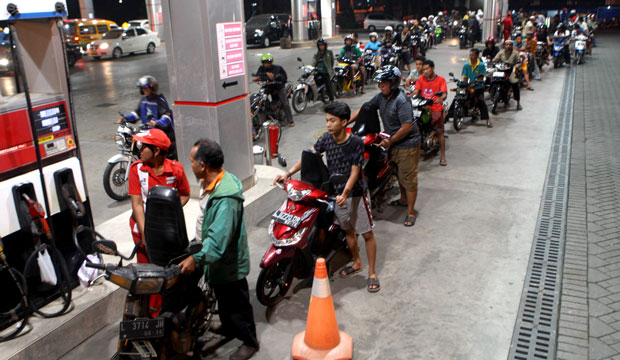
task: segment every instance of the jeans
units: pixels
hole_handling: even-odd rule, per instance
[[[278,91],[277,95],[280,101],[285,113],[286,119],[288,123],[293,123],[293,117],[290,105],[287,98],[286,91],[286,86],[284,86]]]

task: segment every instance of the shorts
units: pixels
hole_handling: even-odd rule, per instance
[[[431,114],[431,124],[434,130],[440,133],[444,133],[444,117],[443,110],[441,111],[432,111]]]
[[[420,145],[414,148],[398,149],[390,149],[390,160],[397,165],[397,174],[400,185],[407,191],[414,192],[418,190],[418,165],[420,150]]]
[[[343,207],[336,205],[334,211],[337,220],[343,230],[355,229],[357,234],[365,234],[371,231],[373,226],[371,211],[371,202],[367,191],[363,196],[353,197],[349,197],[346,202],[346,206]]]

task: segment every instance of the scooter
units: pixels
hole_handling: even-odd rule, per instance
[[[437,133],[434,130],[431,123],[431,111],[430,107],[436,102],[434,100],[425,98],[419,95],[418,96],[410,97],[412,107],[413,117],[418,126],[421,138],[421,149],[427,153],[435,151],[440,148],[439,137]],[[433,95],[436,96],[442,96],[444,92],[438,92]]]
[[[132,136],[141,130],[147,129],[142,125],[137,128],[131,127],[125,119],[119,124],[115,137],[115,141],[118,146],[120,153],[113,156],[109,159],[103,175],[103,186],[106,193],[110,198],[119,201],[129,199],[128,190],[129,165],[140,158],[140,153]]]
[[[456,94],[453,100],[453,105],[451,106],[453,113],[453,127],[457,132],[463,129],[463,128],[466,123],[466,118],[470,116],[472,124],[473,123],[480,119],[480,111],[477,105],[477,101],[474,97],[475,92],[474,87],[483,81],[483,76],[478,80],[470,83],[469,81],[456,79],[453,72],[448,73],[453,78],[450,80],[456,83],[456,87],[449,90],[457,93]]]
[[[375,59],[375,55],[373,55],[373,51],[371,50],[365,50],[363,54],[363,58],[362,63],[364,64],[366,71],[366,84],[368,84],[374,76],[375,73],[377,69],[374,61]]]
[[[355,95],[358,93],[358,89],[361,89],[362,85],[362,78],[359,66],[353,77],[349,76],[351,65],[357,62],[353,60],[348,58],[341,58],[338,62],[334,69],[333,88],[335,92],[336,97],[340,97],[343,93],[349,91],[353,91]]]
[[[588,37],[584,35],[578,35],[575,39],[575,44],[574,59],[576,64],[583,64],[585,54],[588,48],[587,45]]]
[[[304,65],[300,56],[296,59],[303,64],[299,66],[303,73],[298,79],[298,83],[292,95],[292,108],[298,113],[303,112],[307,106],[309,102],[320,101],[324,103],[327,103],[329,99],[326,88],[327,82],[318,86],[315,78],[318,70],[314,67],[309,65]],[[331,81],[328,78],[327,81]]]
[[[119,334],[118,351],[112,359],[183,359],[196,358],[203,345],[208,341],[207,332],[210,328],[216,304],[215,298],[199,267],[190,275],[181,275],[178,263],[185,258],[200,251],[202,244],[196,241],[188,242],[185,224],[179,195],[176,189],[164,186],[155,186],[149,191],[146,209],[144,239],[150,263],[134,263],[123,265],[123,260],[128,261],[132,260],[139,249],[137,244],[129,257],[118,252],[116,242],[105,239],[91,228],[80,226],[75,230],[73,236],[76,247],[84,254],[80,247],[77,235],[86,235],[96,239],[92,244],[96,252],[121,258],[118,264],[107,264],[91,262],[86,256],[86,267],[98,269],[104,272],[90,281],[90,285],[103,278],[127,290],[127,294]],[[150,309],[150,297],[161,295],[163,307],[159,309]],[[169,216],[154,216],[150,214],[169,214]]]
[[[511,74],[513,70],[513,65],[506,63],[497,63],[495,66],[495,70],[492,75],[492,82],[490,91],[492,102],[493,102],[492,113],[496,113],[497,106],[502,100],[507,106],[510,100],[510,92],[511,86],[509,80]]]
[[[250,97],[250,110],[252,126],[252,138],[255,143],[261,138],[263,125],[265,121],[272,120],[279,128],[284,121],[285,122],[285,115],[283,106],[277,96],[274,96],[276,90],[273,87],[278,85],[271,81],[258,81],[260,88],[259,93],[253,93]],[[292,96],[293,90],[293,85],[290,81],[285,83],[287,101]]]
[[[568,42],[567,38],[563,37],[555,37],[553,46],[554,64],[554,68],[559,68],[565,61],[569,63],[566,59],[568,51]]]
[[[463,24],[458,32],[459,42],[459,49],[463,49],[467,48],[469,39],[470,37],[468,28],[465,26]]]
[[[335,198],[331,189],[333,185],[343,184],[348,180],[342,175],[329,176],[321,155],[310,150],[304,150],[302,154],[301,180],[287,180],[277,185],[287,193],[287,198],[272,216],[268,231],[272,243],[260,262],[260,273],[257,280],[256,291],[259,302],[266,306],[273,306],[283,300],[291,285],[293,278],[305,279],[312,276],[316,258],[324,256],[329,271],[329,264],[338,251],[346,248],[346,242],[344,233],[339,226],[333,223]],[[320,233],[324,233],[324,239],[320,240]]]

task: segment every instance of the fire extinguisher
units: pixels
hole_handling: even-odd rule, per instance
[[[281,128],[276,125],[270,124],[268,130],[270,145],[271,154],[270,154],[272,159],[277,158],[279,153],[278,150],[279,139]]]

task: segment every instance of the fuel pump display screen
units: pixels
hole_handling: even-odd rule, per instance
[[[41,141],[41,137],[53,133],[68,129],[68,120],[67,118],[64,104],[58,104],[58,105],[37,110],[33,112],[37,136]]]

